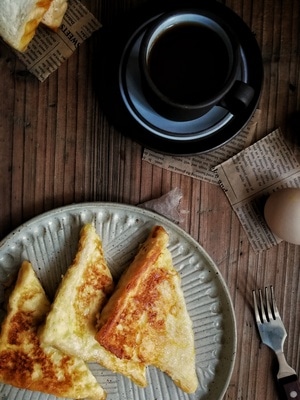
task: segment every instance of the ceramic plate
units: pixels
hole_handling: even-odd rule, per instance
[[[146,389],[142,389],[133,384],[129,379],[104,369],[96,364],[90,364],[90,368],[107,393],[107,400],[188,400],[221,400],[228,386],[234,364],[236,347],[236,323],[231,300],[225,283],[218,269],[210,257],[199,244],[180,228],[162,216],[137,207],[114,203],[84,203],[65,207],[48,212],[29,221],[14,231],[0,243],[0,306],[3,301],[5,285],[11,275],[16,273],[22,260],[30,260],[51,300],[62,275],[71,263],[75,255],[81,227],[86,223],[93,222],[102,240],[107,261],[114,277],[118,277],[136,254],[139,244],[145,240],[152,226],[159,224],[165,227],[170,236],[169,245],[175,267],[182,277],[182,285],[188,310],[193,322],[196,352],[196,365],[199,384],[196,394],[188,395],[178,389],[169,377],[155,368],[149,366],[147,374],[149,384]],[[0,385],[0,400],[50,400],[56,397],[26,390],[20,390],[7,385]]]

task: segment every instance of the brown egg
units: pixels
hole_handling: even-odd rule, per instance
[[[295,244],[300,244],[300,188],[285,188],[287,189],[282,189],[275,192],[270,195],[265,204],[264,211],[264,217],[270,229],[276,236],[285,241]]]

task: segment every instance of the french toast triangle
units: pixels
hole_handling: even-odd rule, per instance
[[[169,236],[162,226],[155,226],[128,269],[122,275],[114,292],[103,309],[99,321],[96,337],[101,345],[122,359],[128,359],[156,367],[168,374],[179,388],[188,393],[192,393],[196,391],[198,384],[195,368],[195,355],[194,338],[191,320],[187,311],[179,275],[173,266],[171,254],[167,247]]]
[[[37,332],[50,308],[50,304],[40,283],[30,263],[24,260],[20,268],[16,284],[9,298],[7,315],[2,325],[0,340],[0,381],[20,388],[43,392],[57,396],[78,399],[103,400],[107,397],[105,393],[94,377],[85,363],[81,359],[68,356],[59,351],[48,346],[44,346],[39,340]]]
[[[146,375],[146,366],[142,363],[124,359],[120,359],[100,345],[95,339],[97,318],[108,296],[113,290],[113,279],[106,263],[100,238],[92,224],[85,224],[81,230],[77,253],[72,264],[68,269],[61,282],[56,294],[44,326],[39,333],[42,341],[68,354],[80,357],[87,362],[95,362],[114,372],[120,373],[128,377],[135,383],[143,387],[147,386]]]

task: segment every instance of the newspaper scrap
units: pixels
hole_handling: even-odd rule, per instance
[[[45,27],[40,25],[34,37],[30,43],[25,53],[16,52],[17,56],[26,66],[28,70],[42,82],[46,80],[50,74],[57,70],[60,65],[67,59],[68,59],[77,48],[81,44],[92,35],[92,33],[101,27],[101,23],[77,0],[70,0],[69,4],[60,28],[55,32]]]
[[[300,188],[300,165],[295,152],[291,146],[284,137],[279,128],[274,131],[228,160],[215,167],[214,172],[219,184],[224,191],[240,222],[244,229],[253,248],[257,252],[264,251],[281,242],[282,240],[273,235],[269,229],[264,219],[263,212],[264,205],[267,198],[272,192],[288,187]]]
[[[217,185],[218,182],[212,169],[219,164],[236,154],[256,140],[258,135],[257,128],[260,112],[260,110],[256,110],[247,126],[235,137],[229,142],[223,146],[212,151],[200,155],[188,156],[172,156],[166,155],[147,149],[144,150],[143,155],[143,160],[167,170],[185,175]]]

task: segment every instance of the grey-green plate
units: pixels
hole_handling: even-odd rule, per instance
[[[169,377],[152,366],[147,368],[149,386],[144,389],[139,388],[127,378],[109,371],[95,364],[90,364],[90,368],[107,393],[107,400],[221,400],[225,393],[229,383],[234,365],[236,349],[236,326],[233,308],[227,287],[216,265],[202,247],[190,236],[176,225],[160,215],[137,207],[115,203],[99,203],[85,203],[67,206],[43,214],[22,225],[3,240],[0,244],[0,306],[3,301],[5,284],[11,275],[17,272],[21,262],[26,259],[31,262],[41,281],[50,299],[52,299],[62,275],[71,263],[76,253],[80,230],[84,223],[93,222],[102,240],[105,254],[109,267],[115,277],[119,276],[137,252],[139,244],[145,240],[152,226],[156,224],[163,225],[170,235],[169,248],[172,254],[174,265],[181,275],[183,289],[188,310],[193,322],[196,353],[196,366],[199,383],[196,393],[189,395],[178,389]],[[56,397],[41,393],[18,389],[8,385],[0,384],[0,400],[52,400]]]

